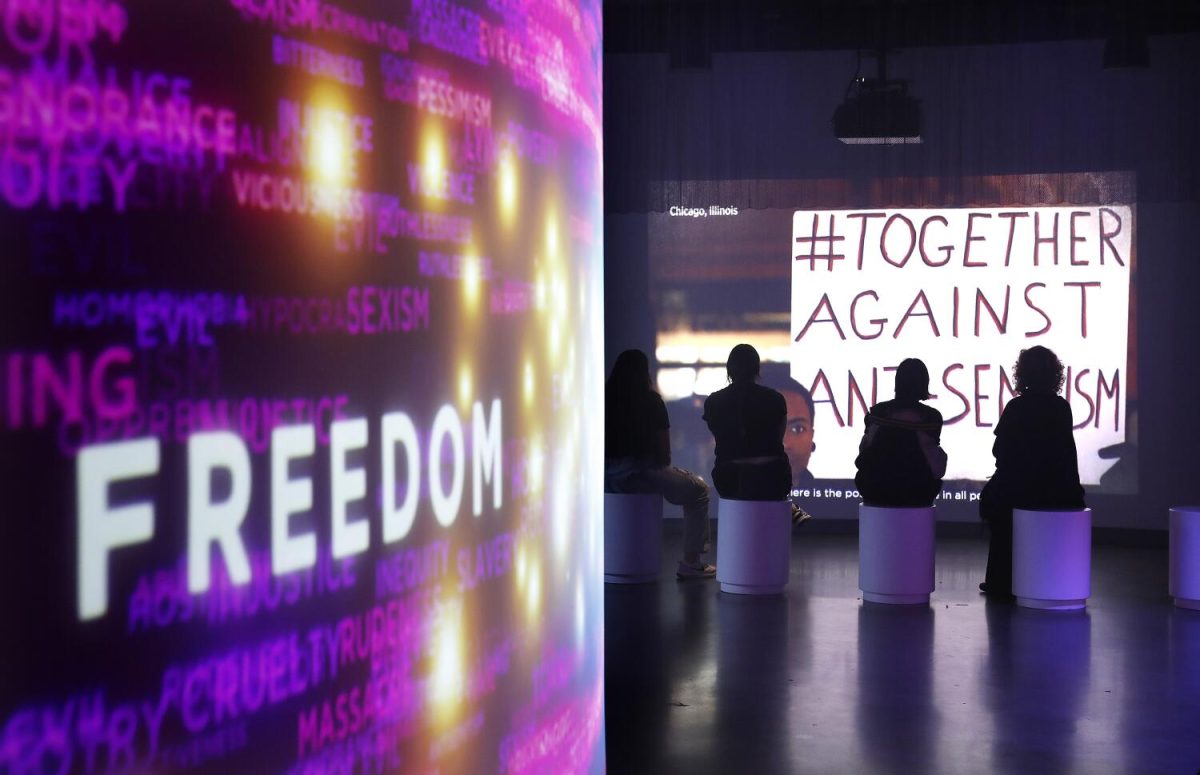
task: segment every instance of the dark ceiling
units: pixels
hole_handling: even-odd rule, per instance
[[[604,52],[613,54],[658,52],[669,53],[673,67],[706,67],[713,52],[782,51],[877,48],[882,38],[890,50],[928,46],[978,45],[1089,39],[1145,40],[1145,36],[1200,32],[1200,0],[840,0],[605,0],[604,5]]]

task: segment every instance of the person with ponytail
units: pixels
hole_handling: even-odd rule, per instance
[[[715,463],[712,474],[714,484],[721,498],[741,500],[782,500],[788,498],[792,487],[792,472],[783,441],[787,423],[787,405],[783,396],[777,391],[759,384],[760,356],[753,346],[743,343],[732,348],[727,361],[728,386],[711,394],[704,404],[704,418],[715,438]]]

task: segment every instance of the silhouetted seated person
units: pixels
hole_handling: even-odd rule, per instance
[[[918,359],[906,359],[898,367],[895,376],[895,399],[872,406],[865,420],[864,433],[856,462],[857,472],[855,482],[865,505],[887,507],[928,507],[939,493],[946,468],[946,452],[939,446],[943,419],[937,410],[920,402],[929,397],[927,367]]]
[[[1011,599],[1013,509],[1048,510],[1077,510],[1085,507],[1078,471],[1077,453],[1073,435],[1073,418],[1069,403],[1058,394],[1064,382],[1064,366],[1055,354],[1045,347],[1037,346],[1021,351],[1013,373],[1017,396],[1007,403],[995,428],[994,454],[997,469],[980,493],[980,516],[990,526],[991,537],[985,581],[979,587],[984,593]]]
[[[715,463],[712,473],[714,485],[722,498],[741,500],[785,500],[790,493],[792,484],[791,470],[783,442],[787,417],[787,405],[781,393],[757,383],[761,361],[756,350],[748,344],[739,344],[732,349],[727,362],[729,386],[711,394],[705,402],[704,418],[715,438]],[[804,521],[809,516],[792,504],[792,516],[795,521]]]
[[[681,578],[707,578],[715,576],[715,566],[701,562],[700,556],[709,550],[710,539],[708,487],[702,478],[693,473],[670,465],[669,420],[665,405],[660,395],[653,390],[647,356],[639,350],[626,350],[619,355],[605,385],[605,493],[659,493],[670,503],[683,506],[684,516],[683,556],[676,574]]]

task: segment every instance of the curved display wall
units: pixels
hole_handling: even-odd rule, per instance
[[[5,251],[0,292],[0,612],[0,772],[584,772],[604,770],[600,500],[601,278],[600,4],[562,0],[355,2],[351,0],[10,0],[0,3],[0,237]]]

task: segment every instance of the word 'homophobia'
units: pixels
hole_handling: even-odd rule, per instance
[[[108,557],[116,549],[148,542],[154,537],[156,516],[152,500],[113,502],[109,490],[116,484],[159,475],[161,441],[154,437],[83,447],[77,457],[78,585],[78,614],[81,621],[102,617],[108,610]],[[241,530],[249,511],[252,485],[251,457],[245,441],[229,430],[194,434],[187,442],[187,575],[190,594],[206,593],[211,584],[212,548],[219,550],[233,585],[250,584],[253,572]],[[314,456],[316,428],[310,424],[274,428],[271,433],[270,482],[271,573],[280,575],[312,568],[318,560],[316,533],[292,531],[292,516],[313,511],[313,478],[291,475],[291,466]],[[382,539],[386,545],[402,540],[412,528],[422,491],[422,454],[416,427],[408,413],[392,412],[382,416],[378,428]],[[370,437],[366,418],[333,421],[329,430],[328,470],[331,557],[336,560],[361,554],[370,548],[371,529],[366,519],[350,519],[350,504],[367,499],[366,469],[349,465],[348,456],[365,452]],[[426,440],[427,493],[437,522],[445,528],[454,524],[463,498],[466,458],[463,422],[454,406],[447,403],[438,410]],[[502,507],[502,406],[497,397],[486,414],[482,402],[473,403],[470,442],[473,516],[482,515],[485,485],[492,484],[492,510]],[[397,489],[398,450],[405,461],[404,487]],[[220,501],[213,481],[222,477],[225,495]]]

